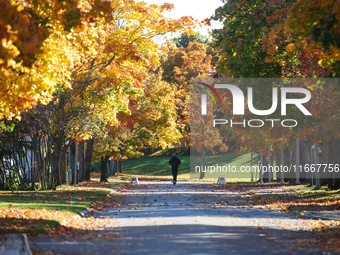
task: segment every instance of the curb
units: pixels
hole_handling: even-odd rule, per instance
[[[89,210],[88,210],[92,205],[96,203],[96,201],[94,202],[86,209],[82,211],[77,215],[73,216],[74,217],[84,217],[88,212],[89,214]],[[113,192],[116,190],[113,190],[115,189],[111,190],[109,194],[115,193]]]

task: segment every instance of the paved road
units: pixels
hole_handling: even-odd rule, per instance
[[[291,214],[239,205],[242,199],[236,191],[223,191],[207,189],[207,185],[201,185],[186,183],[180,183],[175,186],[164,183],[150,184],[135,186],[131,189],[123,190],[115,195],[121,202],[121,206],[114,207],[105,212],[94,215],[94,217],[109,217],[113,219],[111,225],[102,230],[103,234],[109,231],[114,233],[119,237],[108,240],[79,240],[73,239],[69,240],[61,239],[34,238],[30,240],[31,250],[53,250],[55,254],[141,254],[252,254],[332,254],[313,248],[303,246],[304,240],[308,236],[306,220],[296,218]]]

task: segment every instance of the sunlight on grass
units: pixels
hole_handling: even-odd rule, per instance
[[[76,187],[68,185],[59,186],[55,191],[51,190],[43,191],[17,191],[13,192],[9,191],[0,191],[0,195],[1,199],[0,203],[0,207],[7,207],[31,209],[39,209],[54,210],[71,213],[71,214],[75,215],[86,209],[95,201],[105,196],[113,189],[118,186],[117,183],[107,185],[107,184],[94,181],[80,183]]]
[[[118,187],[125,182],[104,183],[93,181],[82,182],[76,186],[65,185],[59,186],[56,190],[40,191],[0,191],[0,224],[2,227],[0,233],[6,233],[29,232],[40,233],[57,225],[64,219],[69,219],[90,207],[95,202],[107,196],[114,188]]]

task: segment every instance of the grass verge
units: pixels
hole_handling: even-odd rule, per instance
[[[54,191],[18,191],[14,192],[6,191],[0,191],[0,233],[43,233],[46,229],[50,229],[60,224],[61,221],[71,218],[76,215],[85,210],[94,202],[104,198],[113,189],[119,186],[118,182],[101,183],[97,181],[90,181],[79,184],[76,187],[67,185],[60,186]]]

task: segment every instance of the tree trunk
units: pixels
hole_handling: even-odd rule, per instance
[[[114,161],[116,160],[112,159],[110,161],[110,176],[113,177],[111,176],[115,175],[114,168]]]
[[[268,150],[268,166],[267,164],[268,168],[268,181],[269,183],[269,178],[270,176],[270,181],[273,182],[274,178],[274,173],[275,175],[274,168],[274,153],[271,153],[273,152]],[[270,152],[270,156],[269,154]],[[269,160],[270,158],[270,162]]]
[[[114,168],[117,175],[119,174],[119,161],[117,160],[115,160],[115,163]]]
[[[76,184],[77,182],[77,163],[77,144],[78,143],[74,142],[70,145],[70,165],[72,176],[72,184]]]
[[[205,151],[205,147],[206,146],[202,145],[201,158],[201,168],[200,175],[200,179],[203,179],[205,176],[205,169],[206,171],[205,163],[205,159],[206,155]]]
[[[306,165],[308,165],[308,167],[311,163],[311,154],[312,138],[308,136],[306,140],[300,140],[300,165],[302,165],[302,171],[300,174],[300,182],[310,182],[311,184],[311,178],[312,176],[310,170],[309,172],[305,172],[304,170]]]
[[[339,176],[340,152],[339,140],[334,139],[327,142],[321,144],[321,149],[322,151],[319,164],[323,164],[325,165],[321,165],[320,172],[321,185],[329,184],[327,185],[331,189],[338,189],[340,186]]]
[[[296,165],[296,139],[291,138],[290,140],[291,146],[292,149],[289,152],[289,158],[287,162],[285,157],[284,161],[284,165],[288,167],[288,172],[285,172],[285,182],[289,181],[290,184],[294,184],[296,180],[296,172],[293,170],[296,168],[292,167]]]
[[[35,160],[35,155],[34,151],[31,151],[32,158],[31,159],[31,183],[32,181],[31,185],[31,189],[34,190],[35,185],[36,173],[36,169],[35,165],[36,167]]]
[[[53,187],[55,187],[61,184],[59,175],[60,171],[60,163],[62,162],[58,162],[58,164],[56,170],[54,174],[54,180]]]
[[[63,146],[62,150],[61,159],[60,167],[61,179],[61,184],[66,184],[67,180],[66,182],[67,166],[67,154],[68,146]]]
[[[319,158],[319,163],[321,164],[327,164],[327,166],[333,161],[331,158],[331,147],[330,145],[331,141],[329,141],[320,144],[321,152],[321,154]],[[321,165],[319,172],[320,172],[320,185],[325,185],[329,183],[330,179],[332,179],[332,177],[329,173],[327,167],[325,170],[323,165]]]
[[[122,173],[121,165],[121,161],[118,160],[117,162],[118,168],[119,173]]]
[[[47,188],[47,179],[46,181],[47,175],[46,157],[47,155],[46,151],[47,149],[47,136],[45,136],[41,139],[40,144],[40,154],[36,153],[38,157],[37,158],[37,165],[39,169],[39,175],[40,179],[41,187],[45,189]]]
[[[90,179],[91,167],[92,155],[93,151],[93,147],[94,139],[93,138],[88,140],[87,139],[86,145],[86,149],[85,166],[85,176],[84,176],[86,181],[89,181]]]
[[[290,152],[289,148],[284,148],[284,160],[283,164],[285,172],[284,173],[284,181],[286,182],[291,180],[290,173],[291,172],[288,172],[290,168],[291,162],[291,150]]]
[[[333,150],[333,162],[334,170],[332,174],[333,180],[333,181],[329,186],[330,189],[335,190],[339,189],[340,187],[340,173],[339,169],[340,165],[340,141],[339,139],[335,140],[335,138],[332,142]],[[336,169],[337,166],[337,171]]]
[[[84,141],[80,141],[78,146],[79,148],[79,182],[83,182],[85,178],[85,143]]]
[[[108,182],[107,178],[108,172],[108,158],[107,156],[103,157],[102,155],[101,160],[101,177],[100,182]]]
[[[118,175],[119,171],[118,170],[117,162],[114,158],[112,161],[113,162],[112,165],[113,171],[113,175],[117,175],[116,174]]]
[[[281,168],[277,168],[281,166],[281,152],[278,151],[273,154],[275,158],[276,168],[281,170]],[[281,172],[279,171],[276,172],[274,171],[276,175],[276,181],[280,182],[281,180]]]
[[[263,155],[263,167],[264,165],[263,172],[263,180],[264,184],[266,181],[267,183],[269,179],[268,176],[269,176],[268,171],[268,152],[265,152],[267,153]]]

